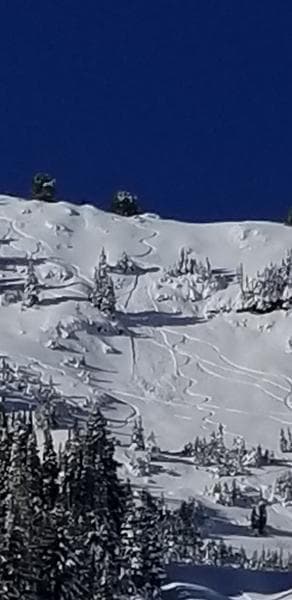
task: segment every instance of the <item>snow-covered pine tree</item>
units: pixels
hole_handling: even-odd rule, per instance
[[[256,277],[252,278],[246,277],[246,283],[241,288],[239,305],[238,310],[252,310],[260,312],[265,312],[272,309],[283,308],[288,309],[291,304],[292,293],[291,268],[291,250],[279,266],[272,263],[261,272],[257,272]]]
[[[116,300],[114,286],[112,278],[108,276],[105,282],[105,283],[103,291],[103,297],[101,302],[100,311],[109,316],[111,316],[115,314]]]
[[[288,438],[288,451],[291,452],[292,452],[292,436],[291,432],[290,427],[287,428]]]
[[[103,289],[102,280],[99,275],[97,266],[96,268],[95,266],[94,275],[93,286],[90,292],[88,297],[90,302],[96,307],[100,309],[102,301],[102,291]]]
[[[32,428],[28,436],[27,441],[26,464],[26,469],[27,489],[28,497],[33,507],[35,507],[36,511],[40,510],[42,502],[43,496],[42,482],[43,476],[42,467],[39,455],[38,445],[35,430]]]
[[[3,384],[8,384],[13,382],[15,378],[14,370],[6,359],[5,357],[1,357],[0,362],[0,382]]]
[[[135,267],[133,262],[125,251],[123,251],[121,258],[118,260],[115,269],[119,272],[125,275],[131,273],[135,272]]]
[[[258,551],[256,550],[255,549],[250,559],[250,567],[253,569],[257,569],[258,567]]]
[[[61,475],[61,484],[60,491],[63,503],[67,510],[70,510],[76,519],[83,514],[83,508],[80,496],[80,480],[83,456],[81,438],[77,428],[73,428],[72,430],[69,430],[69,436],[61,453],[60,460],[59,460]]]
[[[53,445],[53,441],[51,433],[49,429],[44,430],[44,448],[42,460],[43,493],[44,503],[50,510],[54,508],[58,496],[59,490],[58,477],[59,479],[59,467],[57,459],[57,455]]]
[[[94,284],[92,289],[89,295],[89,299],[94,306],[99,310],[104,313],[108,315],[113,315],[115,311],[115,306],[116,302],[114,286],[112,278],[108,275],[108,269],[107,265],[103,261],[101,258],[98,268],[95,269],[94,278]]]
[[[137,422],[135,419],[134,423],[131,438],[131,444],[135,444],[137,450],[145,450],[144,429],[142,423],[142,418],[143,417],[139,416]]]
[[[107,509],[110,516],[109,521],[117,533],[119,533],[124,512],[124,490],[117,474],[117,469],[119,464],[114,457],[115,448],[113,440],[109,436],[107,429],[106,431],[105,442],[101,458],[103,465],[103,470],[106,475],[104,482],[105,488],[105,494],[107,498]]]
[[[248,561],[245,549],[244,549],[242,545],[240,548],[239,554],[240,552],[240,564],[241,568],[246,568],[248,565]]]
[[[193,560],[197,553],[198,544],[200,544],[199,528],[202,524],[202,518],[200,505],[195,502],[193,498],[188,501],[183,501],[176,513],[176,526],[178,529],[178,551],[182,560]]]
[[[97,516],[100,524],[108,522],[114,532],[119,532],[123,511],[123,494],[122,487],[117,476],[117,468],[118,464],[114,458],[114,446],[112,441],[109,437],[106,427],[106,422],[98,406],[96,404],[89,418],[83,446],[83,459],[80,480],[80,500],[83,504],[85,513],[92,510]]]
[[[226,565],[228,556],[228,553],[226,544],[223,539],[221,539],[219,540],[218,549],[218,562],[220,566],[222,566]]]
[[[74,519],[71,512],[66,510],[59,498],[52,510],[45,508],[42,514],[42,534],[39,541],[39,552],[42,568],[42,576],[38,584],[39,599],[54,600],[87,600],[92,599],[89,574],[89,559],[85,542],[85,537],[82,525]]]
[[[125,506],[120,531],[120,549],[119,553],[120,573],[120,592],[128,597],[136,591],[136,587],[134,583],[133,576],[136,554],[136,538],[137,532],[136,511],[136,507],[134,502],[133,493],[129,482],[128,481],[124,489]]]
[[[258,530],[259,534],[263,534],[264,533],[267,521],[267,512],[266,505],[265,501],[261,501],[258,506],[259,515],[258,522]]]
[[[109,266],[107,260],[107,256],[105,252],[105,248],[103,246],[102,248],[99,256],[97,269],[97,273],[100,279],[105,278],[109,271]]]
[[[260,555],[258,560],[258,564],[257,566],[259,570],[262,570],[266,568],[266,551],[264,547],[263,547]]]
[[[187,272],[187,255],[186,251],[184,247],[180,248],[179,257],[177,265],[177,271],[179,275],[186,274]]]
[[[10,463],[11,446],[12,438],[8,431],[6,414],[1,412],[0,415],[1,420],[0,437],[0,565],[5,562],[5,549],[4,529],[5,523],[9,491],[8,478],[8,471]]]
[[[257,507],[254,505],[252,508],[250,519],[250,523],[252,531],[254,531],[258,529],[258,524],[259,516],[257,511]]]
[[[138,510],[138,524],[139,535],[137,535],[137,544],[139,539],[140,541],[141,576],[134,577],[134,582],[137,588],[143,592],[147,599],[152,600],[159,591],[163,580],[165,576],[163,565],[163,551],[159,534],[159,512],[155,503],[152,497],[146,490],[142,490],[141,495],[141,504]]]
[[[236,501],[238,497],[239,491],[237,486],[236,479],[233,478],[232,480],[231,495],[232,505],[234,506],[236,505]]]
[[[282,545],[278,554],[277,552],[277,558],[276,567],[280,570],[284,570],[284,562],[283,553],[283,549]]]
[[[98,406],[94,405],[93,409],[88,419],[86,432],[83,445],[83,457],[81,474],[80,479],[80,484],[81,500],[84,506],[84,510],[95,511],[98,507],[102,513],[105,511],[105,517],[107,517],[107,501],[104,497],[104,490],[103,481],[104,477],[102,459],[106,439],[106,422]],[[106,506],[100,506],[100,503],[105,500]]]
[[[147,437],[145,443],[145,448],[150,454],[150,458],[155,455],[159,454],[160,450],[158,445],[156,436],[153,429]]]
[[[27,273],[25,282],[24,287],[24,293],[23,306],[27,308],[39,304],[39,285],[38,280],[35,273],[33,261],[29,259],[27,267]]]
[[[135,215],[139,213],[138,199],[137,196],[125,191],[120,190],[115,193],[112,202],[111,210],[115,213],[124,216],[131,216]]]
[[[9,592],[6,598],[13,598],[13,589],[17,590],[20,598],[37,600],[37,590],[36,583],[40,574],[40,566],[37,559],[36,529],[34,525],[36,512],[32,497],[30,493],[27,478],[26,458],[27,450],[28,430],[23,422],[18,419],[14,426],[9,467],[7,473],[8,491],[5,504],[5,519],[1,546],[2,564],[2,571],[0,577],[0,585],[1,597],[5,597],[3,590],[8,585]]]

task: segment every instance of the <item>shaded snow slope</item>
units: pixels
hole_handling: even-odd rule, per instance
[[[292,600],[292,573],[279,574],[270,572],[266,573],[247,571],[240,569],[223,569],[205,566],[203,567],[175,566],[170,568],[169,573],[172,582],[164,585],[163,590],[163,598],[166,600],[237,600]]]
[[[187,224],[161,220],[153,214],[126,218],[103,212],[91,206],[76,206],[65,203],[48,204],[0,196],[0,288],[2,304],[0,308],[0,352],[17,365],[28,365],[48,381],[51,375],[60,391],[79,406],[93,398],[102,399],[105,415],[120,442],[119,457],[123,464],[122,475],[132,477],[127,449],[134,419],[141,414],[146,432],[155,431],[160,448],[174,452],[197,436],[208,436],[220,422],[224,425],[227,442],[232,443],[233,436],[242,435],[250,447],[260,443],[279,454],[279,430],[292,424],[292,374],[291,367],[292,311],[275,311],[265,315],[238,314],[232,310],[219,313],[210,318],[212,308],[231,307],[238,290],[235,274],[239,264],[243,263],[245,273],[251,276],[271,262],[280,262],[286,251],[292,247],[292,229],[281,224],[266,222]],[[227,276],[227,286],[199,303],[185,299],[183,289],[176,280],[164,285],[164,270],[177,261],[181,246],[190,249],[198,261],[208,257],[214,272]],[[159,464],[149,478],[134,478],[138,485],[147,485],[152,492],[160,493],[163,489],[168,500],[174,503],[191,495],[202,494],[205,486],[212,482],[212,474],[204,469],[197,470],[190,462],[171,459]],[[113,272],[117,301],[117,320],[124,333],[107,329],[106,322],[86,300],[102,246],[112,267],[125,250],[136,266],[135,273],[124,275]],[[210,535],[222,535],[234,545],[243,545],[249,551],[262,547],[262,541],[250,536],[247,510],[212,505],[214,513]],[[292,509],[275,503],[269,510],[269,528],[264,545],[292,550]],[[29,256],[35,261],[37,275],[41,285],[40,306],[22,311],[20,302],[4,304],[7,291],[22,292]],[[254,470],[246,483],[258,488],[271,486],[280,468]],[[79,367],[77,357],[86,358],[86,367]]]

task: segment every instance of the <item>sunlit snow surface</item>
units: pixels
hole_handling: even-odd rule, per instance
[[[9,290],[21,290],[25,276],[27,257],[33,257],[41,286],[40,307],[22,310],[20,302],[0,306],[0,354],[7,355],[10,361],[39,372],[47,382],[51,375],[59,391],[81,406],[89,398],[101,399],[104,393],[109,394],[102,407],[116,436],[120,440],[119,459],[123,464],[121,475],[130,477],[138,485],[147,485],[152,493],[163,493],[172,504],[191,495],[200,495],[213,480],[210,473],[187,462],[160,463],[156,473],[147,478],[134,478],[130,470],[127,446],[134,419],[141,414],[146,433],[154,430],[161,449],[176,451],[197,435],[207,437],[221,421],[225,428],[226,441],[231,444],[234,436],[243,435],[248,446],[261,444],[279,454],[279,430],[292,424],[292,373],[291,364],[292,312],[277,311],[264,315],[252,315],[247,313],[221,312],[210,318],[210,311],[223,306],[232,306],[239,289],[234,275],[241,262],[247,275],[253,275],[272,261],[279,262],[292,245],[292,229],[278,223],[256,222],[205,224],[187,224],[161,220],[155,214],[126,218],[103,212],[89,205],[75,206],[65,203],[48,204],[0,196],[0,285],[2,297]],[[214,510],[211,531],[214,535],[223,536],[234,546],[243,545],[248,553],[255,549],[281,547],[292,552],[292,508],[276,504],[269,508],[269,526],[265,540],[252,537],[249,530],[249,511],[215,505],[208,500],[206,504]],[[181,246],[191,250],[198,260],[209,258],[212,268],[230,274],[229,286],[199,304],[184,300],[175,281],[172,285],[172,298],[161,299],[163,270],[176,262]],[[114,265],[125,250],[138,267],[134,275],[113,274],[117,299],[117,319],[124,332],[106,331],[104,321],[86,301],[92,277],[102,246],[106,252],[110,265]],[[206,581],[207,589],[170,587],[164,593],[168,598],[225,599],[233,597],[214,590]],[[284,467],[256,470],[244,483],[267,489]],[[64,332],[75,319],[81,324],[74,340],[60,336],[62,344],[54,350],[50,343],[60,322]],[[261,594],[261,590],[247,591],[237,589],[237,597],[255,600],[262,598],[290,598],[281,589],[273,595]],[[79,368],[73,357],[86,356],[86,369]],[[98,320],[103,330],[97,334],[91,324]],[[64,440],[65,432],[59,431],[54,434],[57,442]]]

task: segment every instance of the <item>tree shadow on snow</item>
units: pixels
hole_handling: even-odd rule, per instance
[[[23,266],[27,266],[30,261],[29,257],[25,256],[24,257],[18,256],[13,256],[9,257],[0,257],[0,269],[3,270],[7,269],[10,266],[20,267]],[[36,266],[45,263],[47,259],[45,258],[34,258],[32,263]]]
[[[133,276],[142,276],[146,274],[157,272],[161,270],[160,267],[154,267],[156,266],[148,267],[140,267],[139,265],[135,264],[134,264],[132,269],[125,273],[121,272],[116,266],[110,266],[110,272],[124,277]]]
[[[194,464],[191,459],[188,459],[178,454],[176,455],[171,455],[171,454],[167,452],[161,451],[160,455],[158,456],[156,460],[161,463],[183,464],[188,464],[186,465],[194,466]]]
[[[67,296],[63,295],[65,296],[60,296],[48,298],[45,298],[40,300],[40,304],[41,306],[45,306],[58,305],[64,302],[70,301],[81,302],[88,302],[88,298],[84,296],[85,297],[79,296]]]
[[[212,269],[212,274],[216,276],[224,276],[224,280],[225,279],[227,284],[229,284],[235,281],[236,277],[236,272],[225,268],[214,268],[216,269]]]
[[[292,572],[281,572],[261,571],[236,568],[222,567],[216,567],[204,565],[172,565],[167,566],[167,578],[168,582],[175,581],[185,585],[185,593],[179,597],[174,589],[172,594],[168,591],[163,593],[163,597],[168,600],[177,600],[177,598],[204,598],[203,594],[196,596],[196,592],[192,593],[191,589],[187,593],[187,584],[207,587],[210,585],[212,591],[225,596],[227,600],[231,598],[242,597],[243,593],[250,594],[254,593],[261,594],[275,594],[289,590],[292,586]]]
[[[12,280],[6,280],[0,283],[0,294],[7,292],[19,291],[23,291],[24,289],[24,281],[20,279],[15,279],[14,281]]]
[[[13,242],[19,241],[18,240],[17,238],[13,238],[9,237],[11,238],[1,238],[0,241],[0,245],[3,246],[8,246]]]
[[[182,475],[173,469],[168,469],[166,468],[162,465],[155,462],[151,461],[151,465],[150,472],[151,470],[151,475],[155,475],[166,474],[170,476],[178,478]]]
[[[210,532],[211,537],[225,536],[248,537],[256,537],[252,531],[249,526],[249,523],[244,524],[234,523],[229,520],[225,515],[221,513],[215,508],[208,507],[208,513],[213,513],[212,520],[212,529]],[[287,530],[283,530],[277,529],[271,526],[267,525],[265,534],[259,537],[260,540],[261,538],[264,546],[265,544],[265,539],[268,537],[283,537],[292,538],[292,531]]]
[[[139,327],[143,326],[148,327],[158,327],[185,326],[206,322],[206,319],[196,316],[185,316],[178,314],[164,312],[148,311],[141,311],[143,312],[131,313],[132,312],[124,313],[119,313],[120,320],[128,327]]]

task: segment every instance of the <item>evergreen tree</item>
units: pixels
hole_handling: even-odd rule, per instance
[[[1,357],[0,372],[0,380],[2,384],[9,384],[13,382],[14,380],[14,370],[9,364],[5,357]]]
[[[232,501],[232,505],[235,506],[238,495],[238,489],[236,484],[236,480],[234,479],[232,479],[231,497]]]
[[[99,257],[98,262],[97,273],[98,275],[101,279],[107,275],[108,275],[109,270],[109,266],[107,260],[107,258],[104,247],[102,247]]]
[[[3,573],[0,588],[9,587],[8,598],[13,598],[13,589],[17,591],[24,600],[37,600],[37,582],[39,575],[39,565],[37,560],[36,543],[36,530],[34,526],[35,514],[35,507],[30,496],[27,481],[26,458],[26,447],[28,436],[27,427],[18,419],[15,425],[11,449],[11,457],[7,473],[8,487],[8,493],[6,498],[4,532],[2,543],[2,555]]]
[[[241,545],[240,550],[240,566],[245,569],[248,563],[248,561],[245,550]]]
[[[33,261],[29,260],[27,268],[27,275],[24,287],[24,296],[23,305],[26,307],[30,307],[39,303],[38,282],[34,269]]]
[[[291,206],[288,210],[287,216],[284,222],[285,222],[286,225],[290,225],[291,227],[292,223],[292,210]]]
[[[152,497],[146,490],[141,491],[141,503],[137,510],[137,521],[138,527],[136,531],[136,536],[137,566],[136,571],[133,575],[134,582],[137,588],[141,590],[146,594],[146,598],[152,599],[160,588],[164,576],[163,561],[163,550],[159,536],[159,513],[156,505]]]
[[[80,491],[80,482],[83,460],[83,452],[81,440],[79,432],[77,428],[72,428],[74,429],[69,431],[69,437],[65,445],[64,450],[60,452],[60,457],[59,462],[62,481],[60,492],[62,496],[64,504],[68,510],[71,510],[77,518],[82,515],[83,509]]]
[[[32,198],[35,199],[44,201],[48,202],[52,202],[55,200],[56,184],[56,180],[51,177],[47,174],[43,173],[38,173],[33,177],[32,186]]]
[[[135,267],[133,261],[129,259],[128,255],[124,250],[121,257],[117,262],[116,266],[116,270],[124,274],[133,273],[135,269]]]
[[[258,521],[259,519],[256,506],[254,506],[252,507],[251,516],[251,528],[254,532],[258,527]]]
[[[43,535],[40,541],[40,555],[42,567],[42,576],[38,588],[40,599],[50,600],[87,600],[90,596],[90,583],[88,573],[88,559],[81,528],[78,522],[74,520],[69,510],[68,512],[58,500],[52,510],[46,509],[42,515],[43,519],[42,526]]]
[[[142,424],[142,420],[141,416],[139,416],[137,422],[135,419],[131,438],[131,443],[136,445],[136,449],[139,450],[145,450],[144,431],[143,425]]]
[[[8,492],[8,469],[10,461],[11,445],[11,437],[9,434],[7,424],[7,419],[5,413],[0,413],[0,417],[2,422],[0,429],[0,540],[4,530],[5,510]]]
[[[292,436],[290,428],[288,426],[287,430],[288,434],[288,441],[289,439],[288,447],[288,451],[291,452],[292,450]]]
[[[44,430],[44,448],[42,462],[43,495],[45,506],[47,506],[50,510],[54,508],[58,496],[59,488],[58,482],[59,472],[59,467],[57,459],[57,455],[53,445],[53,441],[51,433],[49,429]]]
[[[259,505],[258,509],[259,509],[258,528],[259,534],[263,534],[264,533],[267,521],[267,514],[266,505],[264,501],[260,502]]]
[[[85,512],[92,511],[97,515],[100,525],[106,522],[110,523],[114,532],[119,532],[123,510],[123,491],[117,476],[117,468],[118,464],[114,458],[114,446],[112,441],[109,437],[106,427],[106,422],[97,404],[93,409],[88,421],[87,430],[84,442],[83,456],[83,460],[80,479],[80,499],[83,504]]]
[[[261,553],[261,554],[258,560],[258,568],[261,570],[265,568],[266,566],[266,552],[264,547],[263,546]]]
[[[94,306],[107,315],[113,315],[115,311],[115,306],[116,302],[114,286],[112,278],[108,275],[107,271],[102,267],[95,270],[94,280],[94,284],[92,290],[89,295],[89,299]]]
[[[117,191],[114,196],[112,202],[111,208],[112,212],[124,216],[132,216],[138,214],[140,211],[138,205],[138,197],[126,191]]]
[[[258,554],[257,550],[255,550],[252,555],[252,556],[250,560],[250,565],[252,569],[257,569],[258,567]]]
[[[105,283],[103,291],[103,296],[100,308],[101,312],[102,312],[109,316],[114,315],[115,311],[116,302],[114,286],[112,278],[108,276],[105,282]]]

